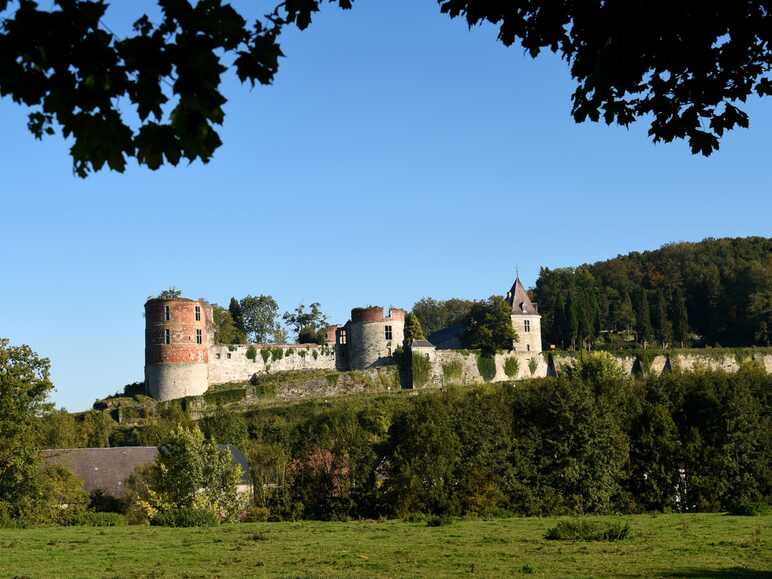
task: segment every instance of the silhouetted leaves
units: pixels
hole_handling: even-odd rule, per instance
[[[0,1],[0,13],[17,8],[0,22],[0,94],[32,109],[28,128],[37,139],[56,131],[75,141],[71,149],[76,174],[83,176],[106,165],[121,172],[130,156],[152,169],[184,159],[207,162],[222,142],[214,126],[223,123],[225,97],[219,92],[223,73],[232,66],[241,82],[270,84],[278,70],[281,51],[278,37],[287,24],[306,30],[325,0],[285,0],[262,19],[251,23],[224,0],[157,0],[163,18],[154,24],[145,14],[134,23],[134,35],[118,39],[102,22],[108,6],[103,0],[55,0],[52,10],[41,10],[34,0]],[[737,106],[751,95],[772,95],[771,15],[766,4],[753,1],[653,3],[640,0],[565,2],[534,0],[487,2],[476,0],[437,0],[442,14],[465,18],[470,27],[487,22],[499,27],[498,39],[507,46],[518,43],[534,58],[547,48],[565,59],[577,84],[570,111],[577,122],[589,120],[625,126],[642,117],[650,123],[649,134],[655,142],[686,138],[693,153],[712,154],[726,130],[749,125],[748,115]],[[342,9],[351,9],[353,0],[326,0]],[[127,97],[138,120],[130,116],[123,97]]]

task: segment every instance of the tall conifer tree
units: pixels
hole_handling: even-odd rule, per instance
[[[229,311],[233,320],[235,326],[242,332],[246,333],[243,314],[241,306],[239,301],[234,297],[232,297],[229,304]]]

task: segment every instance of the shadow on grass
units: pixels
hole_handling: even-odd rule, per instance
[[[763,571],[738,567],[720,569],[685,569],[670,573],[661,573],[662,577],[699,578],[753,578],[755,579],[764,577],[768,578],[772,577],[772,571]]]

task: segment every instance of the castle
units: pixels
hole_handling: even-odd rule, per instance
[[[353,308],[351,318],[345,325],[328,327],[326,344],[273,344],[227,345],[215,344],[213,309],[206,301],[177,297],[149,299],[145,304],[145,384],[149,395],[161,401],[204,394],[210,385],[249,380],[253,375],[276,371],[325,369],[342,371],[367,369],[394,363],[393,353],[404,341],[405,310],[392,307],[386,315],[382,307]],[[526,356],[541,353],[541,318],[518,277],[505,297],[511,308],[512,324],[519,338],[514,344],[514,352]],[[447,347],[424,340],[413,344],[413,350],[435,360],[442,358],[442,350],[454,350],[454,345]]]

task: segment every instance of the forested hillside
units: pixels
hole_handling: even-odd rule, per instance
[[[568,348],[642,342],[679,346],[736,346],[769,345],[772,340],[772,239],[760,237],[708,239],[695,243],[672,243],[654,251],[638,252],[574,268],[542,269],[533,293],[542,314],[542,334],[546,345]]]

